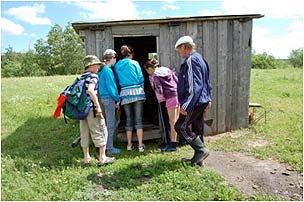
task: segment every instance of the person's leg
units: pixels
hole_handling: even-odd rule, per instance
[[[178,118],[179,108],[180,107],[177,107],[168,109],[168,113],[170,125],[171,131],[170,129],[171,135],[171,141],[168,147],[161,151],[166,152],[172,152],[177,151],[178,143],[177,138],[177,134],[175,130],[174,126]]]
[[[171,131],[171,141],[173,142],[177,142],[176,136],[176,132],[174,128],[174,126],[178,118],[179,112],[179,104],[177,96],[175,97],[173,97],[166,100],[166,107],[168,112],[169,120]]]
[[[191,164],[194,166],[195,165],[202,165],[202,160],[206,158],[209,154],[207,150],[205,149],[204,145],[198,136],[192,131],[191,131],[189,126],[199,117],[200,118],[203,113],[206,106],[207,105],[203,105],[201,106],[195,106],[192,111],[185,115],[180,114],[179,118],[176,123],[175,126],[176,132],[177,130],[178,135],[183,136],[185,139],[195,151],[194,155],[191,160]]]
[[[89,129],[87,121],[87,119],[83,120],[80,120],[80,143],[83,151],[84,157],[84,161],[82,161],[86,164],[90,162],[91,158],[89,152],[89,138],[90,132],[89,134]],[[90,114],[92,115],[90,111],[89,116]]]
[[[126,118],[126,127],[125,125],[127,140],[128,144],[127,146],[127,150],[132,150],[132,139],[133,123],[133,108],[132,103],[123,105],[124,107]]]
[[[116,158],[111,158],[106,156],[106,148],[107,138],[108,134],[106,125],[103,117],[101,114],[101,117],[92,117],[88,118],[88,123],[92,140],[95,146],[95,147],[99,147],[99,165],[107,164],[108,163],[112,163],[115,159]]]
[[[199,136],[203,143],[204,143],[204,136],[203,138],[204,130],[204,117],[202,114],[202,116],[197,118],[197,119],[193,121],[192,126],[192,131],[198,136]]]
[[[164,142],[163,142],[165,146],[169,144],[171,142],[170,131],[170,127],[169,118],[166,106],[166,101],[162,102],[160,102],[159,105],[159,110],[161,122],[163,129],[164,136],[163,139],[164,137]]]
[[[120,153],[120,150],[116,148],[114,151],[113,141],[115,129],[116,120],[115,113],[115,101],[111,98],[106,98],[102,99],[102,101],[103,104],[105,109],[106,119],[106,124],[108,132],[108,136],[106,148],[107,151],[112,154]]]
[[[136,101],[134,104],[134,114],[135,126],[137,134],[138,144],[139,151],[142,152],[144,151],[143,138],[143,126],[142,122],[143,116],[143,107],[144,101],[140,100],[142,101]]]

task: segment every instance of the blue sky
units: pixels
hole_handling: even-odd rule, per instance
[[[58,24],[64,28],[69,22],[73,22],[86,21],[84,22],[129,19],[155,18],[180,16],[217,15],[256,14],[264,14],[265,18],[255,19],[253,25],[253,41],[252,45],[255,52],[259,53],[266,52],[273,55],[278,58],[287,58],[292,49],[303,47],[304,26],[303,17],[304,10],[300,0],[236,0],[208,1],[176,1],[172,0],[158,1],[107,0],[109,1],[5,1],[1,1],[1,50],[2,54],[10,45],[16,51],[26,51],[30,48],[33,48],[36,41],[41,38],[45,38],[53,25]]]

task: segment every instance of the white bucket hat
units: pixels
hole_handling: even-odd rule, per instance
[[[193,43],[193,39],[189,36],[182,36],[184,37],[180,37],[177,41],[175,45],[175,49],[179,46],[186,43]]]

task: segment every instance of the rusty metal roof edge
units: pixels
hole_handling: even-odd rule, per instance
[[[134,24],[132,25],[143,24],[156,24],[160,23],[177,22],[184,22],[202,20],[200,21],[217,20],[225,20],[238,19],[242,20],[249,19],[255,19],[264,17],[264,15],[258,14],[246,14],[242,15],[228,15],[206,16],[184,16],[176,17],[154,18],[141,19],[119,20],[100,21],[92,22],[76,22],[72,23],[73,28],[77,31],[80,30],[87,29],[91,26],[110,26],[125,25],[129,25]]]

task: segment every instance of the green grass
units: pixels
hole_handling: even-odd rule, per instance
[[[250,102],[257,102],[263,105],[267,111],[267,122],[265,123],[263,118],[251,126],[249,132],[245,135],[239,138],[224,138],[217,142],[211,143],[210,147],[215,150],[234,151],[238,151],[245,152],[263,159],[269,158],[276,159],[289,164],[297,170],[302,172],[303,168],[303,89],[302,83],[303,79],[302,69],[286,68],[288,69],[262,70],[251,70]],[[249,147],[247,142],[253,142],[256,141],[266,141],[268,145],[261,147]],[[258,109],[257,112],[260,116],[264,110]],[[242,133],[244,131],[241,130],[236,132]]]
[[[96,165],[82,166],[82,152],[80,148],[71,148],[70,143],[79,135],[79,125],[77,121],[70,120],[65,125],[63,118],[53,119],[52,115],[56,105],[56,98],[63,88],[74,80],[75,76],[57,76],[53,77],[42,77],[2,79],[1,94],[1,144],[2,148],[1,159],[1,200],[204,200],[277,200],[270,196],[261,196],[249,197],[239,192],[235,187],[225,185],[223,177],[209,170],[202,168],[192,168],[189,164],[185,164],[180,161],[181,157],[192,155],[190,147],[182,147],[178,152],[171,154],[161,154],[157,147],[158,141],[146,142],[146,153],[140,154],[136,151],[126,152],[124,143],[118,143],[119,147],[123,148],[123,152],[117,157],[117,161],[113,164],[102,168],[102,177],[97,177],[98,170]],[[265,71],[257,70],[252,70],[251,100],[263,104],[269,111],[266,125],[261,121],[254,125],[246,137],[219,140],[207,146],[212,150],[234,150],[246,152],[262,158],[272,157],[291,164],[298,170],[302,169],[302,75],[301,70],[291,69]],[[271,143],[267,147],[254,149],[245,147],[246,141],[264,139]],[[96,154],[91,144],[91,154]]]

